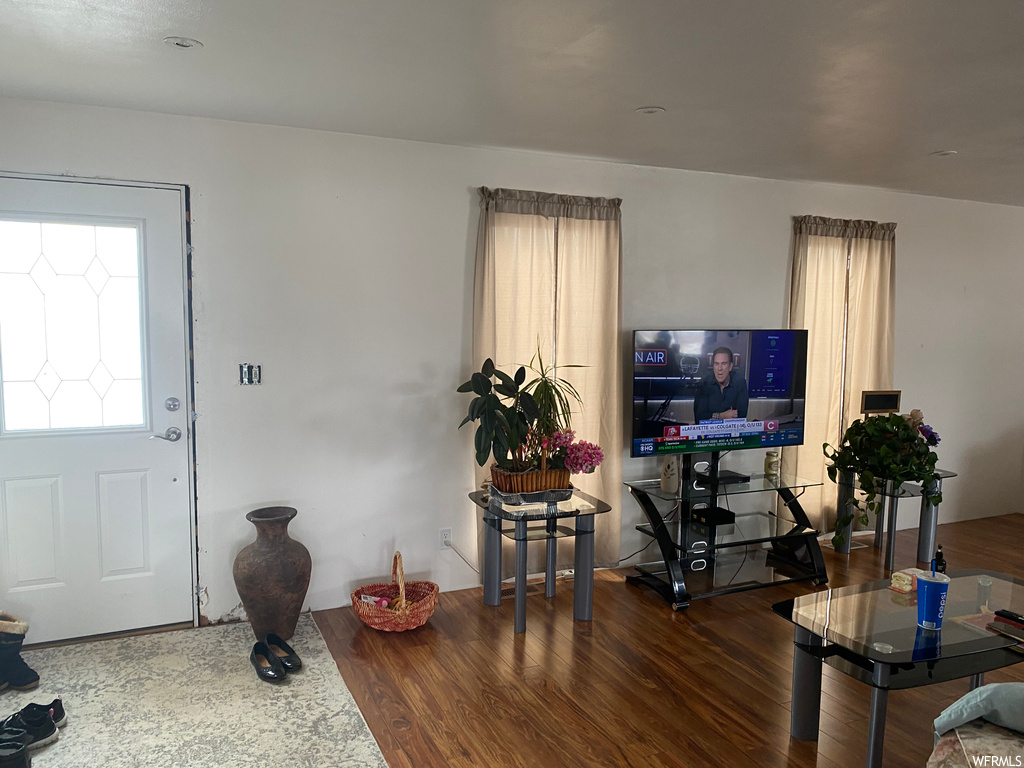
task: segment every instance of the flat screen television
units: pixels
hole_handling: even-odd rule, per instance
[[[634,332],[631,457],[798,445],[804,442],[807,330],[638,330]]]

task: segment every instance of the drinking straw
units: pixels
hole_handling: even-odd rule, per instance
[[[934,577],[936,573],[936,562],[934,558],[931,561],[931,576]]]

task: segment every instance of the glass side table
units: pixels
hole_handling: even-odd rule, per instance
[[[954,471],[936,469],[937,477],[924,484],[912,482],[906,482],[898,486],[893,481],[881,480],[879,496],[883,498],[884,509],[876,516],[874,542],[874,548],[881,549],[885,545],[884,562],[886,571],[893,571],[895,563],[895,543],[897,506],[900,499],[912,497],[921,497],[921,505],[918,532],[917,563],[929,563],[936,552],[936,531],[938,519],[938,506],[931,500],[934,496],[942,494],[942,480],[958,476]]]
[[[502,561],[501,536],[515,540],[515,608],[514,633],[526,632],[526,594],[527,544],[531,541],[546,541],[545,596],[553,598],[555,591],[555,570],[557,559],[557,542],[559,538],[576,537],[574,568],[574,620],[592,621],[594,554],[594,515],[608,512],[611,508],[607,503],[576,489],[570,498],[564,501],[522,504],[512,504],[487,491],[477,491],[469,494],[469,498],[483,510],[484,530],[484,604],[494,606],[500,605]],[[573,522],[572,527],[558,523]],[[514,523],[507,527],[506,521]]]

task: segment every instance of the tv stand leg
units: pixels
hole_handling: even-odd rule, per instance
[[[820,546],[816,538],[807,536],[806,547],[799,550],[799,554],[791,548],[782,545],[787,539],[784,537],[773,542],[772,547],[773,554],[803,567],[810,567],[815,575],[813,582],[820,585],[828,583],[828,574]],[[783,487],[777,489],[777,493],[796,522],[809,531],[814,529],[799,503],[797,498],[790,489]]]
[[[648,494],[631,487],[630,492],[641,507],[651,525],[654,537],[658,543],[668,580],[667,584],[656,576],[644,574],[627,577],[627,583],[640,584],[650,587],[659,593],[676,610],[687,607],[690,601],[683,575],[683,566],[679,559],[675,545],[665,525],[663,517]],[[685,475],[688,481],[688,471]]]

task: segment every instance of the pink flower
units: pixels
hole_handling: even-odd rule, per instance
[[[598,445],[583,441],[568,446],[565,464],[572,474],[591,473],[600,465],[604,458],[603,451]]]
[[[558,432],[551,436],[549,448],[553,452],[563,448],[568,448],[572,443],[575,438],[575,430],[566,430]]]

